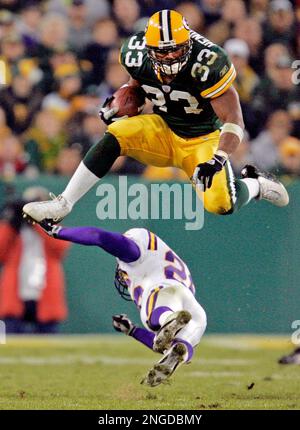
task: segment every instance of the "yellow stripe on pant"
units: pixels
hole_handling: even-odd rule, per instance
[[[130,156],[147,165],[151,165],[159,167],[178,167],[184,170],[188,177],[191,177],[197,164],[207,161],[212,157],[218,147],[220,135],[220,131],[218,130],[206,135],[195,138],[184,138],[177,135],[171,130],[163,119],[158,114],[145,114],[114,122],[108,128],[108,132],[115,136],[119,143],[121,148],[121,155],[125,155]],[[212,187],[203,194],[204,206],[206,210],[213,213],[222,214],[226,213],[232,210],[231,194],[228,183],[225,168],[215,176],[213,182]]]
[[[158,287],[151,293],[148,299],[148,301],[146,306],[146,310],[147,320],[149,321],[153,310],[156,303],[158,294],[161,288],[159,287]]]
[[[151,241],[150,244],[150,250],[154,251],[155,250],[157,249],[157,245],[156,236],[155,237],[154,233],[150,232]]]

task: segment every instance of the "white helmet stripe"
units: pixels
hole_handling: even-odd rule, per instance
[[[168,18],[168,13],[170,13],[170,11],[166,9],[162,11],[162,26],[164,42],[168,42],[171,40],[170,36],[170,32]]]

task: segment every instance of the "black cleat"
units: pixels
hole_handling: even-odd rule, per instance
[[[182,328],[186,326],[191,319],[191,314],[185,310],[175,312],[168,317],[164,325],[160,329],[156,335],[154,340],[153,349],[156,352],[164,353],[164,351],[168,350],[171,346],[172,342],[176,335]]]
[[[279,365],[280,364],[296,364],[300,365],[300,348],[298,348],[290,354],[282,357],[278,360]]]
[[[185,362],[185,358],[187,354],[187,348],[184,344],[179,342],[171,347],[166,353],[160,361],[151,368],[145,378],[140,383],[153,387],[157,386],[161,384],[169,383],[169,379],[178,367]]]

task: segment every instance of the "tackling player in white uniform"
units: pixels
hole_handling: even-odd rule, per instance
[[[152,367],[142,382],[150,386],[156,386],[169,379],[179,365],[190,362],[194,352],[194,348],[198,345],[206,327],[206,316],[205,312],[194,296],[195,289],[190,272],[187,266],[180,258],[166,243],[153,233],[143,228],[135,228],[128,231],[124,234],[110,232],[94,227],[81,227],[67,228],[49,224],[44,221],[39,225],[50,235],[59,239],[66,240],[80,244],[100,247],[117,258],[115,285],[123,298],[133,301],[140,311],[140,315],[144,328],[135,326],[125,314],[113,316],[113,325],[115,329],[132,337],[157,352],[163,353],[163,357]]]

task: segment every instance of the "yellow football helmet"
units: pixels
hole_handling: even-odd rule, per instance
[[[173,10],[169,10],[165,9],[155,13],[150,18],[145,30],[146,45],[148,50],[148,55],[156,73],[170,76],[175,75],[186,65],[192,48],[192,42],[190,36],[190,30],[186,20],[181,14]]]

